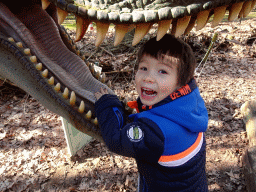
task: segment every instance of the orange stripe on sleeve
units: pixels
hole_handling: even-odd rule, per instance
[[[166,162],[175,161],[181,159],[185,157],[195,150],[198,146],[199,145],[202,138],[203,134],[201,131],[198,135],[198,136],[194,144],[186,150],[182,152],[175,155],[165,156],[161,156],[159,160],[159,162]]]

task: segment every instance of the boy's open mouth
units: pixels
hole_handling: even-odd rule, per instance
[[[148,88],[142,87],[141,90],[142,95],[145,96],[149,96],[153,97],[157,95],[157,92],[153,90]]]

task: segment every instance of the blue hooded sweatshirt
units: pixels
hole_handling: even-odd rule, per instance
[[[204,132],[206,131],[208,123],[208,114],[203,100],[200,95],[199,90],[194,79],[185,86],[176,91],[166,98],[153,106],[143,106],[139,98],[136,102],[129,103],[129,106],[136,108],[138,113],[133,114],[126,118],[125,111],[123,106],[116,96],[107,94],[101,97],[95,104],[95,108],[101,131],[104,140],[109,149],[118,154],[135,158],[140,176],[139,192],[167,192],[171,191],[188,192],[203,192],[208,191],[207,180],[205,170],[205,161],[206,161]]]

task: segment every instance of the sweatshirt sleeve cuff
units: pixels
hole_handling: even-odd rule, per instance
[[[105,109],[111,107],[119,107],[123,108],[123,107],[122,103],[121,103],[116,95],[106,94],[104,95],[100,98],[100,99],[95,102],[95,107],[96,113],[97,115],[99,111],[100,112]]]

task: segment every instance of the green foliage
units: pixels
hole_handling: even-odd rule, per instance
[[[70,29],[71,30],[75,30],[76,28],[76,23],[75,16],[71,14],[70,13],[64,21],[62,25],[66,28]]]

